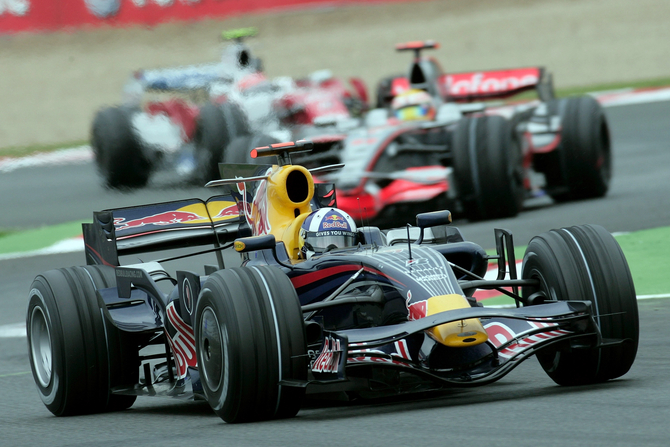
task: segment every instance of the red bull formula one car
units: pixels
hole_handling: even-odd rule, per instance
[[[33,376],[44,405],[56,416],[119,410],[130,407],[138,396],[168,396],[206,399],[223,421],[236,422],[292,417],[298,413],[304,396],[336,392],[362,398],[488,384],[503,377],[524,360],[535,355],[548,375],[559,385],[587,385],[621,377],[629,370],[636,356],[639,329],[635,291],[627,263],[615,239],[600,226],[584,225],[554,230],[533,237],[525,253],[520,279],[516,274],[512,236],[506,230],[494,230],[497,254],[490,257],[480,246],[464,240],[457,228],[451,227],[449,210],[416,215],[416,224],[384,233],[376,227],[357,226],[338,205],[332,185],[314,183],[312,175],[342,167],[326,166],[310,170],[291,163],[291,156],[311,148],[308,141],[256,148],[251,157],[277,156],[276,165],[221,165],[223,179],[208,184],[229,189],[207,201],[193,199],[95,212],[93,223],[83,224],[87,265],[50,270],[37,276],[30,289],[27,316],[28,345]],[[477,289],[497,289],[516,300],[516,308],[485,308],[472,297]],[[239,266],[225,267],[222,251],[231,247],[243,256]],[[211,264],[203,260],[169,272],[168,266],[197,257],[212,255]],[[483,280],[489,261],[498,263],[498,279]],[[163,250],[185,248],[184,255]],[[148,261],[136,263],[137,253]],[[133,264],[122,262],[132,255]]]
[[[510,217],[519,214],[525,198],[548,194],[556,201],[584,199],[605,196],[611,177],[611,155],[609,131],[605,114],[596,100],[588,96],[555,99],[550,73],[539,67],[464,73],[445,73],[434,58],[422,56],[422,50],[438,48],[438,43],[427,41],[397,45],[398,51],[413,51],[415,55],[406,75],[391,76],[381,81],[377,89],[377,107],[368,113],[362,126],[346,133],[311,138],[317,145],[315,152],[299,160],[312,167],[324,163],[345,163],[348,169],[327,175],[322,180],[337,183],[340,207],[357,218],[385,227],[401,224],[407,214],[447,207],[472,220]],[[411,107],[433,108],[433,112],[404,119],[402,114],[410,108],[391,107],[395,100],[417,96],[422,91],[430,97],[428,105],[409,101]],[[491,100],[501,100],[531,90],[537,91],[538,100],[509,105],[492,104]]]

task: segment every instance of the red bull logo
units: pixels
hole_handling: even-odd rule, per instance
[[[418,320],[427,317],[427,301],[424,300],[416,303],[408,304],[409,320],[413,321],[414,320]]]
[[[196,224],[212,224],[204,204],[193,204],[174,210],[167,211],[131,220],[126,220],[122,217],[114,219],[115,230],[118,232],[150,225],[157,226],[166,226],[183,223]]]
[[[212,221],[225,220],[239,216],[240,212],[240,208],[237,203],[231,202],[224,202],[220,205],[223,206],[217,211],[215,207],[210,205],[210,213],[213,214]]]
[[[336,221],[334,222],[323,222],[322,226],[324,230],[329,229],[341,229],[346,230],[348,229],[348,225],[346,222],[342,221]]]
[[[149,225],[156,225],[163,226],[196,221],[205,222],[209,222],[209,217],[205,217],[189,212],[174,211],[168,212],[160,213],[133,220],[127,221],[123,218],[115,219],[116,232]]]
[[[348,230],[349,226],[345,219],[341,215],[331,214],[333,215],[328,215],[324,217],[322,224],[322,229],[326,230],[327,229],[341,229]]]

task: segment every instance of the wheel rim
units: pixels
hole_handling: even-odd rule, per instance
[[[224,390],[227,389],[228,374],[227,361],[227,334],[224,327],[221,326],[215,313],[211,307],[206,307],[203,311],[200,323],[200,329],[199,350],[201,354],[200,360],[202,364],[200,365],[206,384],[211,391],[217,391],[223,383]]]
[[[46,317],[40,307],[34,307],[31,315],[30,324],[30,347],[37,378],[41,386],[46,388],[50,384],[52,376],[53,360],[50,332]]]

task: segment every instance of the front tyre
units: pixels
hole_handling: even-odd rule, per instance
[[[296,292],[287,276],[280,270],[271,266],[258,266],[227,269],[216,272],[205,281],[197,302],[194,326],[197,358],[204,392],[211,407],[226,422],[244,422],[293,417],[299,410],[304,395],[308,364],[303,319]]]
[[[604,228],[594,225],[582,225],[550,231],[534,237],[528,245],[523,261],[522,278],[539,280],[540,287],[523,287],[522,296],[527,297],[541,291],[549,301],[574,300],[591,302],[594,320],[599,328],[602,339],[600,345],[590,348],[572,348],[568,346],[549,346],[538,353],[537,357],[546,373],[559,385],[578,385],[602,382],[622,376],[631,368],[636,355],[639,337],[639,321],[635,290],[629,268],[623,253],[615,239]]]
[[[110,411],[129,408],[137,397],[111,394],[111,387],[115,385],[131,385],[136,383],[139,370],[136,352],[126,351],[118,342],[116,328],[105,322],[103,305],[98,301],[96,290],[115,286],[114,268],[105,266],[88,266],[51,270],[37,276],[31,286],[27,316],[27,332],[30,364],[40,397],[45,405],[54,415],[62,416]]]

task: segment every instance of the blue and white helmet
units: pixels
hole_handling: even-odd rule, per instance
[[[300,235],[303,241],[302,251],[307,259],[316,253],[320,254],[336,248],[348,247],[355,244],[356,236],[356,224],[350,215],[343,211],[335,208],[321,208],[311,213],[305,220],[301,228]]]

